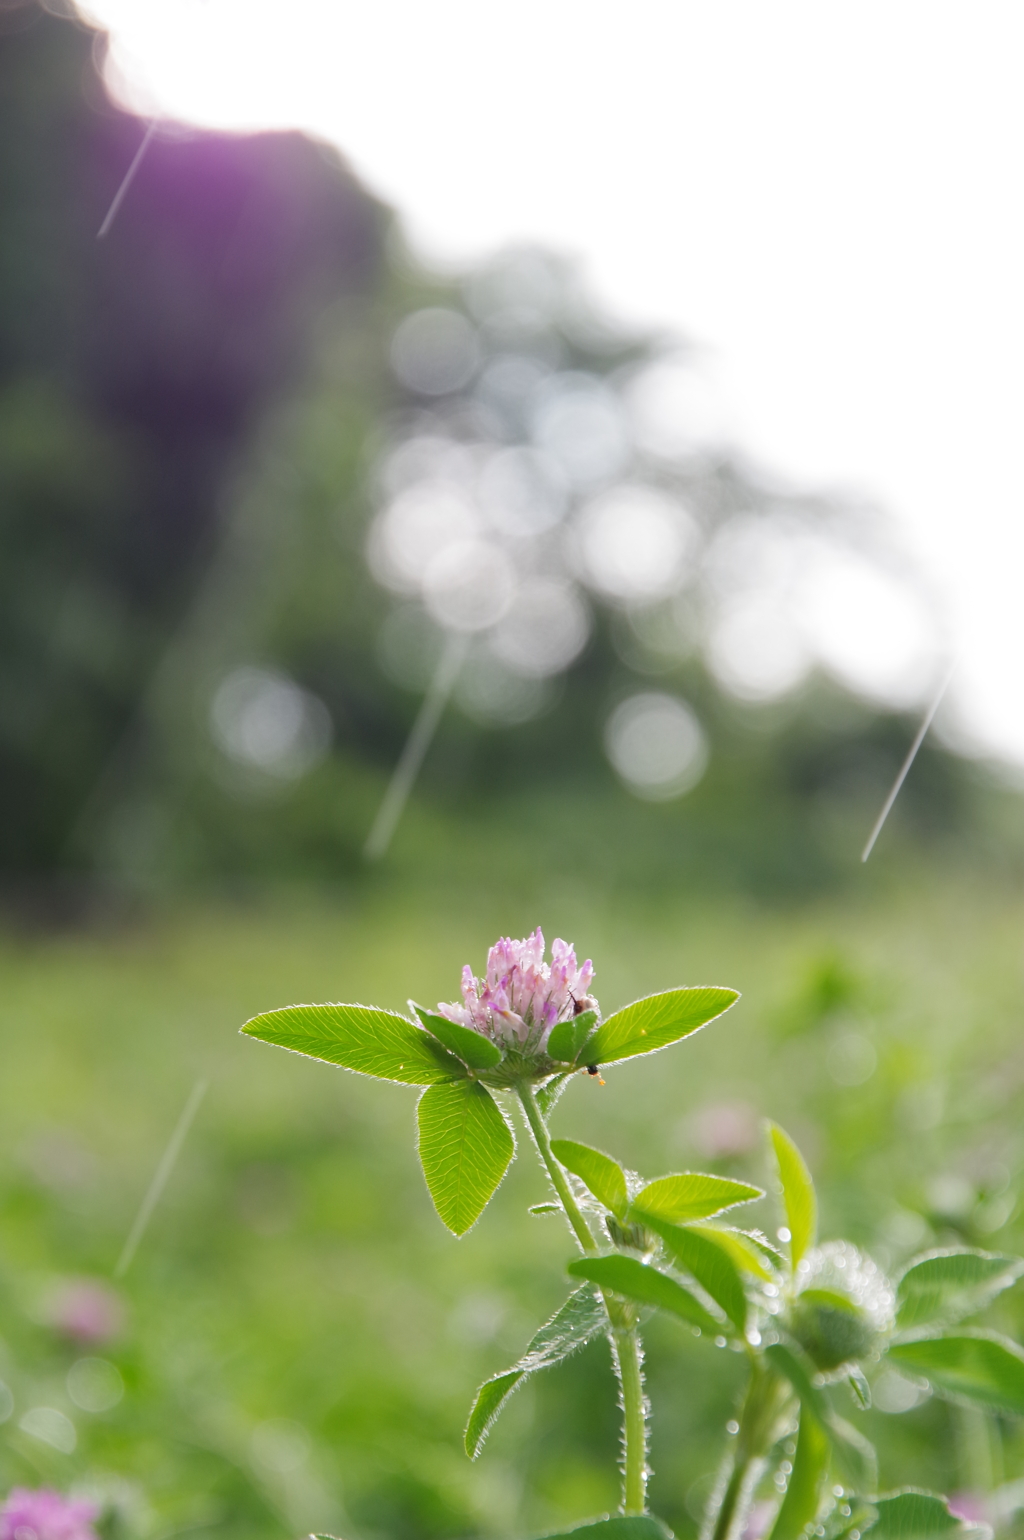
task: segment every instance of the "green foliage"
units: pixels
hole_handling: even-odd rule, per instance
[[[572,1072],[568,1071],[554,1076],[535,1093],[537,1104],[543,1118],[547,1119],[551,1111],[568,1085]]]
[[[561,1164],[580,1178],[595,1197],[620,1219],[625,1217],[628,1201],[625,1175],[618,1163],[606,1154],[589,1146],[570,1140],[558,1139],[552,1141],[552,1151]]]
[[[531,1375],[563,1361],[608,1328],[608,1316],[599,1293],[587,1283],[574,1292],[556,1313],[534,1336],[522,1357],[508,1370],[487,1380],[477,1392],[464,1435],[466,1452],[473,1460],[477,1457],[490,1430],[512,1393]]]
[[[763,1197],[762,1190],[747,1183],[702,1173],[679,1173],[654,1180],[644,1186],[633,1201],[632,1208],[634,1212],[676,1223],[681,1223],[713,1217],[741,1204]]]
[[[979,1329],[967,1329],[958,1334],[939,1337],[922,1337],[892,1344],[888,1357],[910,1372],[924,1376],[938,1394],[1009,1414],[1024,1416],[1024,1349],[1000,1334]]]
[[[847,1371],[847,1381],[857,1406],[862,1410],[870,1410],[872,1403],[872,1399],[870,1386],[865,1376],[858,1366],[852,1364]]]
[[[673,990],[641,999],[616,1012],[601,1024],[587,1048],[589,1063],[606,1064],[657,1051],[691,1034],[728,1010],[740,996],[736,990],[714,987],[692,987]]]
[[[324,1004],[292,1006],[263,1013],[249,1020],[241,1029],[244,1035],[368,1076],[409,1085],[435,1086],[466,1077],[466,1068],[431,1036],[396,1013],[359,1005]]]
[[[670,1530],[653,1515],[632,1516],[617,1515],[589,1522],[558,1534],[544,1537],[544,1540],[592,1540],[628,1540],[674,1540]]]
[[[742,1232],[732,1229],[701,1225],[693,1225],[688,1228],[712,1244],[721,1248],[741,1272],[746,1272],[763,1281],[770,1281],[774,1275],[765,1265],[759,1248]]]
[[[981,1310],[1001,1292],[1014,1284],[1024,1271],[1024,1260],[973,1249],[958,1249],[933,1252],[911,1262],[897,1283],[897,1324],[903,1330],[931,1323],[951,1324]]]
[[[796,1452],[784,1499],[771,1532],[771,1540],[797,1540],[816,1519],[821,1502],[822,1488],[829,1464],[830,1441],[820,1421],[805,1408],[801,1412]]]
[[[775,1371],[788,1381],[797,1395],[803,1412],[814,1418],[827,1435],[837,1457],[837,1461],[853,1489],[861,1493],[872,1492],[877,1480],[877,1463],[873,1447],[858,1430],[852,1427],[836,1414],[829,1402],[826,1392],[814,1382],[815,1367],[795,1344],[780,1342],[768,1344],[764,1352],[765,1358]]]
[[[968,1536],[980,1537],[990,1533],[986,1526],[968,1524],[951,1512],[945,1499],[924,1491],[910,1488],[876,1498],[873,1505],[877,1515],[869,1530],[876,1540],[932,1540],[955,1531],[966,1540]]]
[[[424,1028],[429,1032],[446,1048],[471,1069],[484,1070],[493,1068],[500,1064],[502,1057],[500,1048],[488,1038],[470,1028],[429,1012],[410,1002],[411,1006]]]
[[[746,1330],[748,1306],[742,1279],[732,1258],[723,1248],[695,1229],[674,1225],[652,1217],[648,1222],[661,1238],[675,1261],[688,1271],[719,1306],[742,1334]]]
[[[546,1050],[549,1057],[559,1063],[576,1064],[580,1062],[584,1047],[589,1041],[597,1020],[597,1013],[592,1010],[587,1010],[568,1020],[556,1024],[549,1035]]]
[[[769,1131],[777,1165],[787,1223],[791,1236],[789,1246],[791,1265],[795,1272],[799,1263],[814,1244],[817,1230],[817,1201],[811,1176],[801,1154],[789,1136],[777,1124],[769,1123]]]
[[[599,1256],[588,1255],[574,1260],[567,1268],[571,1276],[585,1279],[643,1305],[654,1306],[668,1311],[713,1335],[721,1330],[721,1324],[679,1282],[652,1266],[633,1256],[616,1254]]]
[[[455,1083],[433,1085],[425,1091],[418,1104],[418,1152],[429,1191],[441,1220],[458,1236],[465,1234],[474,1224],[499,1185],[516,1151],[511,1128],[489,1092],[477,1082],[465,1080]]]
[[[828,1422],[829,1408],[823,1392],[814,1383],[814,1367],[797,1346],[779,1341],[769,1344],[764,1350],[764,1356],[776,1371],[789,1381],[801,1402],[824,1424]]]
[[[820,1371],[831,1371],[868,1354],[874,1346],[878,1336],[877,1329],[866,1313],[847,1297],[837,1291],[825,1288],[810,1288],[801,1292],[793,1303],[790,1320],[790,1326],[794,1336]]]

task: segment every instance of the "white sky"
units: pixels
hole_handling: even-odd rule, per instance
[[[90,14],[113,31],[122,94],[134,105],[217,128],[303,127],[337,143],[372,189],[397,205],[420,248],[440,261],[478,257],[511,240],[534,239],[581,256],[596,294],[624,318],[666,323],[705,343],[735,415],[737,441],[778,474],[810,487],[852,487],[882,501],[946,596],[961,658],[954,686],[958,711],[984,742],[1024,763],[1024,608],[1018,598],[1024,548],[1024,211],[1024,9],[1017,0],[860,0],[854,5],[816,0],[514,0],[286,0],[86,0]]]

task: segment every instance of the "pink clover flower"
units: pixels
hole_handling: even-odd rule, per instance
[[[531,935],[521,940],[501,937],[489,950],[485,978],[477,979],[467,963],[462,974],[462,1003],[440,1003],[436,1009],[444,1018],[477,1031],[504,1047],[514,1047],[522,1051],[542,1052],[553,1025],[597,1004],[588,996],[595,969],[590,959],[578,966],[573,945],[557,938],[553,943],[551,964],[544,962],[545,942],[540,927]]]

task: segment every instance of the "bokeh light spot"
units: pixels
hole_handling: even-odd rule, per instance
[[[622,602],[649,602],[671,593],[682,580],[687,558],[692,554],[698,539],[698,529],[692,516],[678,503],[655,489],[642,486],[621,486],[598,496],[583,509],[574,531],[578,544],[580,565],[587,582],[605,596]]]
[[[71,1367],[67,1376],[67,1386],[69,1397],[76,1406],[89,1413],[100,1413],[110,1410],[121,1401],[124,1391],[123,1380],[116,1366],[104,1359],[96,1357],[86,1357],[76,1361]]]
[[[232,672],[217,689],[210,707],[210,727],[215,742],[226,756],[238,764],[284,779],[295,779],[310,770],[327,753],[331,738],[331,722],[326,708],[320,700],[298,686],[285,675],[254,667],[242,667]]]
[[[432,306],[416,312],[404,319],[395,331],[391,348],[391,364],[399,381],[410,390],[421,395],[440,396],[459,390],[471,379],[478,365],[479,349],[475,331],[470,322],[456,311]]]
[[[538,447],[553,455],[576,486],[587,488],[605,482],[623,470],[630,456],[630,446],[620,405],[612,391],[592,376],[581,373],[566,373],[554,377],[538,390],[532,424],[533,438]]]
[[[444,628],[468,633],[485,629],[497,622],[509,606],[515,588],[515,576],[507,557],[496,547],[482,540],[464,540],[450,544],[430,561],[424,574],[423,583],[425,601],[430,612]]]
[[[570,665],[582,651],[588,639],[590,624],[586,608],[575,589],[566,583],[550,579],[538,578],[526,581],[521,585],[505,615],[497,626],[491,643],[494,653],[516,673],[539,678],[559,673]]]
[[[612,766],[635,794],[650,800],[667,800],[681,795],[697,784],[705,770],[708,756],[705,735],[692,709],[679,698],[658,692],[644,692],[623,701],[611,714],[605,727],[605,748]]]

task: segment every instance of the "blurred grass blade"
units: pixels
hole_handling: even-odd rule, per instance
[[[159,126],[161,120],[155,117],[150,122],[132,160],[127,169],[97,232],[96,239],[101,240],[106,238],[116,218],[122,204],[139,169]]]
[[[594,1148],[571,1140],[558,1139],[551,1142],[552,1151],[561,1164],[580,1178],[594,1197],[620,1219],[624,1217],[628,1203],[628,1197],[625,1176],[621,1168],[613,1158]]]
[[[872,1499],[878,1516],[868,1530],[874,1540],[935,1540],[942,1535],[953,1540],[953,1531],[960,1532],[958,1537],[980,1537],[992,1534],[987,1525],[967,1523],[951,1512],[946,1499],[928,1492],[909,1488],[905,1490]]]
[[[579,1062],[582,1051],[595,1027],[597,1016],[595,1011],[590,1010],[581,1013],[573,1018],[555,1025],[550,1034],[547,1042],[546,1051],[549,1057],[559,1063],[575,1064]]]
[[[244,1035],[365,1075],[404,1084],[431,1086],[466,1077],[465,1065],[446,1051],[434,1038],[402,1016],[383,1010],[359,1005],[325,1004],[292,1006],[264,1013],[248,1021],[241,1030]]]
[[[195,1116],[208,1089],[209,1081],[201,1080],[194,1086],[158,1165],[114,1269],[113,1278],[121,1279],[129,1268],[158,1202],[169,1179]]]
[[[588,1063],[606,1064],[657,1051],[691,1034],[730,1008],[740,996],[736,990],[717,987],[694,987],[673,990],[636,1001],[606,1019],[597,1030],[587,1047]]]
[[[1014,1342],[994,1332],[968,1329],[959,1334],[917,1339],[891,1345],[887,1356],[898,1365],[925,1377],[936,1392],[949,1398],[1020,1416],[1024,1414],[1024,1350]]]
[[[790,1233],[790,1258],[793,1271],[814,1244],[817,1230],[817,1203],[815,1191],[809,1171],[798,1148],[781,1127],[769,1122],[769,1130],[777,1164],[787,1222]]]
[[[862,864],[867,861],[928,731],[948,688],[956,668],[958,660],[954,659],[943,678],[928,710],[922,722],[872,829],[861,855]]]
[[[964,1248],[933,1252],[910,1263],[897,1283],[897,1325],[903,1329],[939,1322],[951,1324],[981,1310],[1001,1292],[1015,1283],[1024,1271],[1024,1259]]]
[[[423,1009],[410,1000],[410,1005],[425,1029],[433,1035],[443,1046],[456,1055],[470,1068],[484,1070],[496,1067],[503,1060],[500,1048],[483,1034]]]
[[[465,1080],[455,1083],[436,1085],[426,1090],[418,1103],[419,1155],[427,1185],[440,1218],[459,1237],[472,1227],[502,1180],[516,1150],[511,1128],[489,1092],[477,1082]]]
[[[600,1287],[615,1292],[642,1304],[654,1306],[671,1312],[712,1335],[719,1333],[723,1323],[715,1319],[683,1285],[666,1274],[634,1257],[623,1255],[607,1255],[598,1257],[587,1256],[576,1259],[569,1264],[568,1272],[575,1277],[586,1278]]]
[[[749,1184],[709,1174],[688,1172],[670,1175],[648,1183],[633,1200],[632,1209],[638,1213],[649,1214],[673,1223],[681,1223],[713,1217],[731,1208],[764,1196],[763,1190]]]
[[[512,1393],[529,1375],[559,1363],[606,1330],[608,1323],[607,1313],[598,1293],[588,1284],[576,1290],[549,1321],[535,1334],[522,1358],[510,1369],[486,1381],[479,1389],[465,1431],[465,1452],[475,1459],[497,1417]]]
[[[816,1519],[821,1502],[823,1482],[828,1468],[830,1453],[830,1441],[820,1422],[805,1408],[801,1409],[797,1446],[785,1495],[770,1534],[770,1540],[798,1540]]]
[[[662,1220],[652,1218],[647,1222],[663,1240],[673,1259],[692,1275],[706,1292],[721,1308],[742,1334],[746,1332],[748,1304],[742,1280],[733,1259],[719,1246],[694,1229],[672,1225]]]
[[[364,858],[370,862],[380,859],[385,855],[466,657],[469,638],[459,634],[449,634],[434,673],[372,825],[364,847]]]

